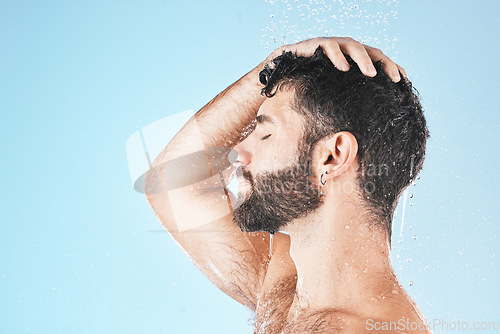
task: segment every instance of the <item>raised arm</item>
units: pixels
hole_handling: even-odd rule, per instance
[[[229,163],[228,154],[243,136],[245,131],[255,118],[259,108],[265,98],[260,94],[261,88],[258,79],[258,72],[265,65],[262,63],[218,95],[193,116],[154,161],[146,179],[146,197],[161,223],[199,269],[225,293],[253,310],[256,306],[257,296],[265,274],[269,256],[269,245],[270,237],[268,233],[244,233],[232,223],[232,207],[230,195],[225,183],[234,169]]]
[[[381,51],[363,45],[348,38],[337,38],[333,37],[309,40],[277,49],[264,61],[218,95],[191,118],[154,161],[146,177],[146,196],[148,201],[161,223],[198,268],[223,291],[236,300],[254,310],[265,278],[270,258],[270,235],[264,232],[252,233],[242,232],[232,221],[234,198],[226,186],[234,167],[229,162],[228,156],[232,148],[250,132],[260,106],[265,98],[261,93],[262,86],[258,80],[259,71],[269,62],[284,51],[293,51],[300,55],[311,56],[320,44],[335,66],[342,70],[349,70],[343,52],[355,60],[366,75],[374,76],[372,61],[381,60],[394,81],[399,81],[398,68],[404,74],[403,70],[383,55]]]

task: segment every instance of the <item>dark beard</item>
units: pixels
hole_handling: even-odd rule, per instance
[[[243,176],[251,183],[251,190],[248,196],[233,212],[233,219],[236,225],[242,230],[247,232],[264,231],[271,233],[275,233],[294,219],[304,216],[318,208],[323,203],[323,196],[317,185],[310,181],[313,174],[310,170],[311,158],[302,156],[299,160],[298,164],[284,168],[275,172],[266,172],[261,175],[257,175],[254,182],[252,175],[247,171],[243,171]]]

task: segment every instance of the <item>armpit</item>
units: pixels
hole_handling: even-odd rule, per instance
[[[281,333],[282,329],[286,326],[287,317],[294,298],[296,285],[296,276],[291,276],[281,280],[270,289],[263,292],[258,303],[255,317],[254,332],[256,334]]]
[[[283,328],[282,334],[290,334],[325,333],[342,333],[346,331],[350,325],[347,317],[341,312],[329,309],[312,312],[305,312]]]

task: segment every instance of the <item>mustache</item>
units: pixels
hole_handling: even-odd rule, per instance
[[[249,182],[253,187],[254,185],[254,179],[251,173],[247,170],[243,168],[241,168],[237,173],[238,176],[242,176],[245,180],[249,181]]]

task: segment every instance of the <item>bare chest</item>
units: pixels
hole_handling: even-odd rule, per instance
[[[312,312],[305,310],[298,315],[292,316],[290,312],[295,295],[296,280],[291,278],[279,281],[273,288],[264,293],[258,304],[255,317],[254,334],[292,334],[323,333],[342,333],[346,328],[346,323],[345,318],[330,310],[323,310]]]

